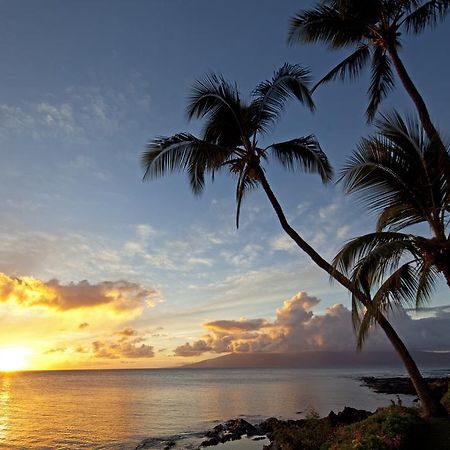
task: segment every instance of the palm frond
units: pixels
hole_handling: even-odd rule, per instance
[[[416,208],[412,208],[406,203],[401,204],[396,204],[387,207],[382,211],[377,220],[376,230],[379,232],[384,231],[398,232],[410,226],[424,222],[424,216],[418,212]]]
[[[418,283],[417,272],[413,262],[404,264],[391,273],[385,280],[374,295],[371,301],[367,303],[363,317],[357,329],[357,349],[361,350],[370,330],[370,327],[376,324],[379,316],[392,310],[402,308],[404,304],[409,304],[414,303]]]
[[[415,307],[418,308],[422,307],[430,301],[434,292],[436,288],[436,285],[440,277],[440,275],[436,267],[423,260],[418,261],[418,266],[417,270],[419,274],[417,286],[416,291],[416,296]]]
[[[402,265],[390,274],[382,284],[376,293],[373,298],[373,303],[377,311],[381,312],[385,312],[391,309],[400,307],[404,304],[408,305],[415,304],[418,281],[418,273],[415,267],[415,260]]]
[[[395,145],[395,152],[407,160],[406,162],[416,170],[422,169],[422,160],[424,147],[427,141],[426,133],[421,125],[416,118],[412,116],[407,116],[405,120],[398,111],[394,110],[389,113],[380,114],[375,123],[378,134],[387,138],[391,144]]]
[[[366,64],[370,56],[370,47],[366,44],[360,44],[355,52],[354,52],[346,58],[329,72],[313,87],[312,92],[320,85],[335,79],[339,78],[343,81],[348,78],[352,80],[358,77]]]
[[[366,113],[368,122],[372,121],[381,102],[394,87],[394,78],[390,60],[384,49],[380,47],[376,47],[372,56],[372,61],[371,78],[368,92],[370,101]]]
[[[331,181],[333,174],[333,169],[326,155],[321,148],[319,143],[313,135],[273,144],[267,148],[271,150],[271,154],[286,168],[291,170],[298,167],[307,172],[314,173],[318,173],[321,177],[324,183]]]
[[[403,22],[407,32],[417,34],[421,33],[428,27],[436,26],[439,22],[443,21],[450,10],[450,0],[431,0],[416,8],[406,16]]]
[[[310,110],[314,110],[314,104],[309,90],[309,86],[311,79],[310,70],[299,65],[294,65],[286,63],[276,72],[271,80],[260,83],[252,93],[253,99],[252,105],[255,110],[257,115],[256,121],[259,131],[267,131],[268,127],[276,122],[280,116],[288,99],[294,97],[307,106]]]
[[[191,187],[195,194],[199,194],[204,186],[204,172],[211,172],[219,167],[229,158],[232,153],[229,149],[226,149],[201,140],[188,133],[180,133],[170,137],[159,137],[150,142],[142,156],[142,165],[144,169],[144,180],[159,178],[173,172],[186,172],[189,176]]]
[[[253,189],[257,189],[258,183],[249,176],[250,168],[251,167],[247,166],[239,173],[236,189],[236,228],[239,229],[240,219],[240,215],[242,202],[247,192]]]
[[[371,314],[367,309],[359,321],[358,327],[356,329],[357,334],[357,338],[356,347],[358,351],[361,351],[364,344],[368,336],[371,327],[376,323],[375,319],[376,315]]]
[[[350,275],[356,271],[355,267],[372,254],[375,260],[375,251],[392,243],[402,251],[410,250],[414,249],[411,239],[411,235],[394,232],[379,232],[366,234],[355,238],[345,244],[333,259],[333,266],[343,273]],[[376,258],[380,258],[379,254]]]
[[[343,183],[347,193],[357,193],[361,201],[370,209],[378,211],[394,207],[402,207],[410,212],[414,220],[423,221],[427,218],[428,201],[422,185],[422,180],[426,185],[426,179],[421,178],[422,173],[412,158],[412,154],[401,151],[385,137],[381,135],[362,139],[359,144],[357,149],[346,163],[342,170],[340,179]]]
[[[204,118],[208,121],[213,135],[215,129],[217,132],[217,124],[223,124],[227,123],[229,131],[233,128],[233,133],[243,137],[243,133],[241,115],[241,103],[239,93],[236,84],[229,82],[217,74],[211,73],[202,80],[198,80],[192,89],[191,95],[188,101],[187,113],[189,119],[196,118]],[[204,139],[211,141],[211,136]]]
[[[332,4],[328,5],[322,3],[310,10],[303,10],[291,19],[289,30],[288,39],[290,43],[298,42],[313,43],[321,41],[326,43],[332,48],[340,48],[360,42],[363,38],[366,32],[366,23],[355,20],[347,15],[340,13],[339,9]]]

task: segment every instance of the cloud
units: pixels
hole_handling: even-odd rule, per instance
[[[206,352],[214,351],[214,348],[205,341],[203,340],[198,340],[191,344],[187,343],[183,345],[177,347],[174,352],[176,356],[180,356],[189,357],[198,356]]]
[[[222,332],[237,332],[258,330],[265,326],[268,322],[263,319],[256,319],[248,320],[244,318],[238,320],[219,320],[205,323],[204,326],[207,330]]]
[[[94,341],[92,344],[93,353],[96,358],[116,359],[121,358],[128,358],[132,359],[137,358],[150,358],[154,357],[154,350],[152,346],[145,344],[137,345],[129,342],[115,343],[100,341]]]
[[[240,248],[234,252],[226,251],[222,251],[221,255],[225,260],[229,264],[236,267],[246,267],[251,265],[258,257],[262,249],[261,245],[253,244],[247,244]]]
[[[138,334],[137,330],[130,328],[126,328],[122,330],[115,333],[116,335],[120,336],[129,337],[133,336],[137,336]]]
[[[126,359],[153,358],[155,354],[154,347],[147,342],[146,335],[147,333],[128,327],[108,335],[104,335],[91,342],[87,341],[80,343],[64,343],[44,351],[43,354],[48,355],[54,354],[77,355],[82,358],[85,362],[97,359],[112,359],[110,360]]]
[[[117,313],[140,311],[147,306],[154,306],[158,296],[158,291],[146,288],[136,283],[125,281],[105,281],[93,284],[85,280],[75,283],[62,284],[56,279],[47,282],[31,277],[10,277],[4,273],[0,273],[0,302],[6,303],[13,302],[24,307],[45,307],[52,310],[63,312],[72,310],[105,307]],[[84,328],[88,324],[81,324]]]
[[[144,335],[139,333],[137,330],[130,328],[126,328],[113,334],[113,339],[99,340],[94,341],[91,345],[93,356],[97,358],[113,359],[124,358],[128,359],[145,358],[153,358],[155,354],[154,347],[145,343],[146,339]]]
[[[270,243],[271,248],[276,251],[298,252],[298,248],[291,238],[288,235],[284,234],[280,234],[272,239]]]
[[[138,107],[143,112],[148,109],[148,102],[142,102],[149,97],[142,92],[148,88],[141,83],[133,82],[120,91],[93,86],[85,86],[69,87],[62,92],[48,94],[43,96],[38,102],[24,102],[20,104],[0,104],[0,136],[26,136],[36,140],[52,138],[77,141],[98,137],[99,132],[109,135],[123,129],[124,124],[129,124],[129,111]]]
[[[204,353],[257,352],[268,352],[283,353],[309,351],[342,351],[355,349],[355,339],[351,319],[351,311],[342,304],[333,304],[322,314],[317,314],[312,310],[319,305],[320,299],[309,295],[305,292],[299,292],[276,310],[276,318],[272,321],[260,319],[220,320],[204,323],[206,334],[194,342],[188,342],[175,349],[175,356],[198,356]],[[450,351],[450,312],[443,308],[436,310],[435,316],[414,320],[404,311],[400,310],[391,316],[391,321],[410,349],[434,351]],[[376,327],[371,332],[366,344],[367,349],[381,350],[390,348],[390,344],[380,329]]]

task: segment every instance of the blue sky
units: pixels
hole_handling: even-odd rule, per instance
[[[334,303],[349,303],[347,293],[330,283],[284,236],[267,201],[261,193],[253,193],[244,202],[241,229],[234,230],[234,183],[226,175],[209,184],[202,198],[193,198],[183,175],[143,184],[139,159],[148,139],[181,131],[199,132],[201,123],[188,123],[184,111],[190,85],[210,70],[237,81],[243,96],[287,61],[311,67],[316,80],[346,53],[327,51],[323,46],[286,45],[288,19],[298,10],[312,3],[304,1],[166,0],[26,1],[0,1],[0,18],[2,67],[0,78],[1,224],[0,271],[9,276],[31,276],[44,281],[56,278],[62,282],[126,280],[158,291],[158,300],[139,314],[110,326],[113,331],[128,326],[138,330],[164,329],[147,342],[168,356],[173,348],[200,335],[203,322],[220,319],[273,318],[282,301],[302,290],[321,299],[314,311],[322,313]],[[322,186],[316,177],[269,167],[267,175],[295,228],[330,259],[346,239],[373,228],[374,218],[352,199],[343,197],[340,186]],[[272,134],[267,137],[267,143],[315,133],[337,170],[360,139],[372,130],[365,122],[367,74],[359,81],[346,84],[336,82],[320,88],[315,95],[317,110],[314,115],[297,104],[291,105]],[[446,132],[449,121],[448,50],[450,31],[447,23],[418,37],[405,37],[401,56],[430,109],[435,122]],[[394,106],[402,112],[413,112],[412,105],[399,83],[396,90],[382,106],[384,112]],[[448,292],[442,285],[436,295],[435,305],[448,304]],[[54,333],[51,342],[66,342],[70,333],[66,330],[62,334]],[[100,328],[79,341],[105,336],[106,328]],[[18,317],[14,329],[26,326]]]

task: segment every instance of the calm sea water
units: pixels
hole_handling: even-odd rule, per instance
[[[312,407],[323,416],[333,409],[337,411],[347,405],[371,410],[389,403],[393,396],[376,394],[361,386],[358,377],[362,375],[397,375],[398,373],[381,370],[364,371],[280,369],[203,370],[130,370],[34,372],[0,375],[0,449],[132,449],[143,440],[148,438],[185,438],[212,427],[219,421],[240,416],[255,422],[271,416],[290,418],[302,417],[297,413]],[[153,447],[158,448],[159,440],[155,439]],[[410,403],[412,398],[404,397],[405,403]]]

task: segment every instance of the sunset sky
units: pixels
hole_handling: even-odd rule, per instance
[[[34,369],[175,366],[232,351],[292,351],[354,348],[347,292],[330,282],[284,235],[263,193],[254,192],[244,200],[240,230],[235,229],[234,179],[224,175],[208,186],[201,198],[194,198],[183,175],[143,184],[140,156],[150,138],[183,131],[198,133],[202,123],[186,121],[185,104],[192,82],[213,70],[238,83],[243,96],[287,61],[310,66],[317,80],[346,53],[332,53],[320,46],[286,45],[288,18],[311,2],[295,0],[273,1],[201,0],[55,1],[0,1],[0,52],[2,60],[0,75],[0,212],[0,350],[11,347],[23,355],[25,369]],[[352,198],[343,197],[341,186],[322,186],[317,176],[283,172],[279,167],[268,167],[267,175],[295,229],[330,260],[347,239],[373,229],[375,220]],[[315,133],[337,171],[360,139],[371,131],[364,118],[368,76],[359,81],[351,84],[333,83],[319,89],[315,95],[317,111],[314,115],[293,103],[265,144]],[[425,98],[437,125],[448,133],[450,93],[448,83],[450,69],[447,57],[450,29],[447,23],[417,38],[405,37],[401,56]],[[430,309],[419,315],[398,315],[395,320],[408,345],[429,350],[450,350],[450,304],[447,287],[441,283]],[[400,84],[383,106],[384,112],[394,105],[402,112],[414,112],[411,104]],[[369,347],[380,348],[386,344],[380,335],[374,335]]]

